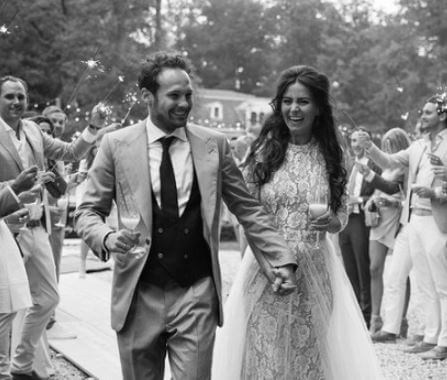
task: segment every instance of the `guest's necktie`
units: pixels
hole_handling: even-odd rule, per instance
[[[160,183],[161,209],[167,216],[178,218],[178,207],[177,190],[174,172],[169,152],[169,148],[175,137],[171,136],[172,137],[167,137],[160,140],[163,148],[161,164],[160,165]]]

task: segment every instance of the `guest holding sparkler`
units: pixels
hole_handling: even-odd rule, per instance
[[[28,104],[28,91],[26,82],[19,78],[11,76],[0,77],[0,145],[4,148],[0,152],[0,158],[2,165],[0,171],[0,181],[8,181],[15,178],[24,169],[36,165],[43,171],[45,158],[74,161],[81,159],[95,141],[98,130],[103,126],[105,119],[96,106],[93,110],[89,128],[85,129],[80,138],[71,143],[66,143],[43,133],[37,125],[31,121],[22,119],[22,115],[26,111]],[[20,232],[17,239],[22,251],[27,258],[25,265],[32,291],[32,298],[33,304],[25,316],[24,327],[21,333],[20,341],[13,357],[11,370],[13,379],[35,379],[33,372],[33,365],[36,346],[59,300],[55,265],[47,234],[40,223],[42,212],[40,205],[41,198],[40,192],[34,201],[36,213],[27,224],[27,229]],[[50,180],[54,176],[46,175]]]

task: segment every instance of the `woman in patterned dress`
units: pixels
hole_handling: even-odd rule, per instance
[[[226,320],[223,328],[217,332],[212,379],[236,380],[241,379],[310,380],[327,379],[336,380],[381,379],[380,369],[365,325],[341,263],[326,236],[326,232],[339,232],[347,222],[345,199],[346,172],[343,166],[343,155],[338,140],[329,99],[329,83],[326,76],[307,66],[294,66],[284,71],[280,77],[275,98],[272,102],[273,113],[266,121],[259,137],[253,144],[245,170],[247,184],[271,214],[278,228],[295,254],[297,265],[296,275],[298,286],[296,292],[282,298],[273,292],[269,281],[249,251],[245,255],[225,307]],[[326,199],[326,209],[318,218],[310,218],[308,205],[318,199]]]

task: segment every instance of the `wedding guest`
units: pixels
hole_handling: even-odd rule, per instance
[[[371,290],[372,311],[370,325],[370,332],[373,334],[381,329],[383,323],[380,316],[380,312],[383,294],[383,276],[385,261],[387,254],[392,252],[396,235],[400,226],[400,222],[402,203],[404,199],[404,186],[406,186],[406,171],[400,168],[394,169],[385,169],[380,176],[367,167],[362,165],[359,169],[366,180],[371,183],[375,190],[365,206],[365,213],[370,209],[374,207],[378,212],[380,218],[377,225],[370,228],[369,243]],[[410,145],[410,139],[407,133],[403,130],[399,128],[393,128],[385,133],[382,139],[381,147],[384,152],[392,154],[405,149]]]
[[[366,323],[369,327],[371,316],[370,268],[369,249],[369,228],[365,224],[364,206],[374,191],[373,186],[365,180],[359,169],[357,163],[368,166],[375,172],[380,173],[380,169],[370,160],[365,155],[364,149],[359,144],[358,139],[359,133],[367,133],[364,128],[355,128],[350,136],[350,146],[355,157],[349,178],[347,187],[348,197],[348,222],[346,228],[339,233],[339,244],[346,272],[354,290]]]
[[[281,73],[273,102],[273,115],[266,119],[259,137],[253,144],[244,172],[249,188],[271,214],[275,223],[295,257],[297,288],[290,296],[282,298],[273,293],[262,269],[249,249],[245,254],[225,307],[226,324],[217,333],[212,380],[246,379],[357,380],[382,379],[380,368],[356,299],[341,263],[327,237],[327,233],[340,231],[346,224],[348,219],[345,194],[346,174],[342,150],[338,138],[329,99],[329,80],[325,75],[308,66],[293,66]]]
[[[28,95],[27,84],[22,79],[11,76],[0,77],[0,144],[4,149],[0,150],[0,181],[7,181],[15,178],[21,170],[37,165],[43,172],[45,157],[57,160],[79,160],[87,151],[96,138],[97,130],[92,127],[87,127],[79,139],[71,143],[66,143],[56,139],[42,132],[34,122],[21,118],[28,105]],[[42,211],[38,209],[29,222],[26,229],[20,232],[17,239],[22,252],[26,258],[25,266],[32,291],[32,306],[27,311],[19,343],[15,351],[12,361],[11,372],[13,379],[22,379],[32,376],[34,358],[36,346],[44,331],[49,319],[59,300],[54,260],[47,234],[41,225],[40,220]],[[104,116],[99,115],[98,106],[92,111],[94,120],[102,121]],[[51,174],[45,173],[43,180],[55,178]],[[41,197],[39,193],[36,198],[37,205],[41,202]]]
[[[359,137],[359,143],[366,151],[368,156],[383,168],[408,168],[408,192],[403,213],[409,220],[406,227],[409,250],[413,264],[413,269],[417,283],[423,294],[426,314],[425,323],[424,340],[412,347],[408,348],[405,352],[414,353],[424,353],[420,356],[424,359],[444,360],[447,356],[447,203],[442,198],[442,180],[439,176],[434,174],[432,160],[444,166],[447,162],[447,107],[445,94],[437,94],[429,99],[425,104],[422,111],[420,129],[425,138],[413,142],[406,150],[392,154],[387,154],[383,152],[374,145],[367,134],[362,133]]]

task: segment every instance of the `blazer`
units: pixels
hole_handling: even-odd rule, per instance
[[[41,171],[45,169],[45,158],[50,158],[55,160],[76,161],[80,160],[87,152],[92,145],[87,142],[81,137],[70,143],[64,142],[58,139],[55,139],[41,131],[37,124],[29,120],[22,120],[22,127],[26,137],[32,149],[35,161]],[[18,153],[12,141],[8,132],[0,125],[0,181],[7,181],[12,182],[24,168],[21,161]]]
[[[9,229],[3,220],[4,219],[0,219],[0,309],[0,313],[12,313],[24,308],[30,307],[32,303],[27,274],[26,273],[24,263],[17,245]],[[1,218],[19,209],[19,204],[13,196],[8,188],[4,187],[0,192],[0,217]]]
[[[78,232],[92,249],[103,260],[107,260],[109,255],[103,244],[106,235],[113,230],[104,221],[110,211],[113,201],[117,200],[118,216],[120,207],[120,199],[115,196],[118,183],[128,196],[131,202],[133,198],[140,211],[140,222],[136,229],[146,238],[147,248],[145,256],[139,260],[126,256],[124,260],[116,260],[112,285],[112,327],[119,332],[124,325],[139,278],[149,255],[152,230],[152,216],[151,187],[146,126],[146,120],[137,124],[105,135],[97,155],[88,174],[84,196],[75,214],[76,226]],[[297,265],[294,257],[281,237],[273,226],[272,219],[258,202],[249,192],[232,156],[228,141],[224,135],[198,125],[187,125],[186,130],[201,195],[201,211],[203,222],[203,234],[210,247],[212,266],[212,274],[219,303],[219,325],[223,324],[221,280],[218,258],[220,212],[222,199],[246,230],[247,239],[264,272],[268,275],[270,267],[290,264]]]
[[[408,167],[407,195],[405,200],[401,218],[401,223],[406,224],[410,216],[411,184],[415,183],[418,168],[422,155],[426,153],[426,143],[424,139],[420,139],[415,141],[406,149],[393,154],[387,154],[378,149],[373,143],[367,152],[367,155],[378,164],[381,168]],[[432,211],[435,221],[441,232],[447,233],[447,203],[445,199],[439,198],[433,198],[431,201]],[[443,139],[436,153],[446,166],[447,160],[447,128],[439,133]],[[432,188],[439,185],[440,180],[435,177],[432,183]]]

